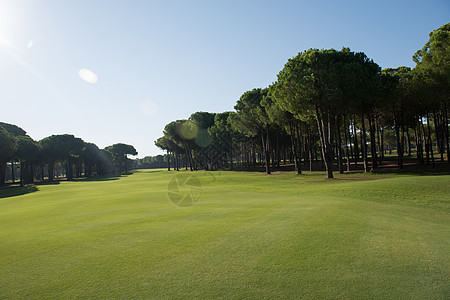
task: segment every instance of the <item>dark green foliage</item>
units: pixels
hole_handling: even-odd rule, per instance
[[[74,173],[74,164],[80,156],[84,148],[84,141],[81,139],[68,134],[64,134],[62,135],[53,135],[44,139],[40,141],[43,153],[43,158],[47,163],[49,167],[48,174],[49,172],[49,180],[53,182],[53,171],[54,165],[56,161],[60,161],[66,165],[66,176],[68,180],[72,180]],[[80,170],[77,170],[76,175],[78,178],[79,172]]]
[[[167,155],[158,155],[156,156],[147,156],[141,159],[137,159],[133,161],[134,165],[134,168],[139,169],[148,169],[163,168],[166,166],[167,162]]]
[[[15,139],[13,135],[6,130],[0,125],[0,186],[3,186],[5,182],[6,163],[14,158],[14,155],[17,149],[17,144]]]
[[[129,160],[127,156],[130,155],[136,155],[138,154],[135,148],[131,145],[121,143],[117,143],[107,147],[104,149],[107,151],[111,154],[115,169],[115,171],[120,173],[124,172],[128,172],[129,168],[128,166],[129,164]]]
[[[119,171],[128,171],[128,161],[124,159],[127,154],[136,155],[137,152],[132,145],[116,144],[109,148],[112,152],[99,149],[94,143],[86,143],[80,138],[67,134],[49,136],[37,142],[26,135],[26,131],[16,125],[4,123],[0,123],[0,186],[5,184],[6,174],[8,168],[8,175],[14,184],[19,171],[21,184],[33,183],[36,179],[43,180],[47,177],[49,181],[53,181],[56,174],[65,175],[67,180],[84,176],[105,175],[113,171],[113,166]],[[117,164],[113,165],[113,160]]]
[[[4,129],[10,133],[15,136],[24,136],[26,135],[26,131],[19,127],[13,124],[3,123],[5,122],[0,122],[0,126],[4,128]]]
[[[430,40],[414,56],[417,66],[412,70],[405,67],[381,70],[379,66],[363,52],[354,52],[344,47],[340,51],[332,49],[309,49],[288,60],[278,75],[276,82],[266,89],[257,88],[246,92],[239,98],[234,107],[236,111],[222,114],[199,112],[192,114],[189,120],[180,120],[169,123],[165,128],[163,137],[155,143],[172,155],[176,170],[183,164],[193,169],[225,166],[258,167],[264,162],[268,175],[271,166],[278,167],[281,161],[286,164],[294,162],[299,175],[303,164],[308,164],[310,170],[325,168],[328,178],[332,178],[334,169],[340,172],[362,169],[366,172],[375,170],[384,163],[386,153],[396,152],[398,159],[398,167],[403,168],[404,153],[410,156],[414,150],[419,161],[434,167],[434,152],[438,152],[443,161],[445,149],[450,158],[448,121],[449,95],[449,23],[430,33]],[[204,164],[206,150],[208,151],[209,161],[214,163]],[[226,155],[229,163],[223,163]]]
[[[340,52],[333,49],[325,50],[312,49],[299,53],[296,57],[289,59],[283,70],[278,75],[278,80],[272,89],[276,100],[280,103],[280,106],[300,119],[310,116],[315,116],[317,123],[317,129],[320,136],[322,153],[329,178],[333,177],[332,169],[334,145],[336,141],[340,139],[335,132],[340,130],[340,116],[352,113],[360,113],[364,117],[372,112],[374,98],[370,96],[377,87],[377,76],[379,72],[379,67],[363,53],[355,53],[344,47]]]

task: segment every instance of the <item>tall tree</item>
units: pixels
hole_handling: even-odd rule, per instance
[[[110,152],[113,158],[113,162],[114,162],[119,172],[128,172],[128,155],[136,155],[138,154],[135,148],[131,145],[121,143],[117,143],[112,145],[105,148],[106,151]]]
[[[36,142],[28,136],[18,136],[17,139],[18,148],[16,153],[16,157],[20,160],[20,180],[21,184],[28,184],[33,182],[34,178],[34,165],[38,160],[40,152],[40,148]]]
[[[294,158],[295,168],[298,174],[302,174],[301,167],[301,153],[302,149],[301,134],[301,128],[304,123],[300,119],[296,118],[293,114],[285,110],[280,107],[280,103],[276,101],[271,95],[271,93],[263,99],[262,103],[270,120],[275,125],[279,126],[276,129],[278,135],[283,133],[282,127],[288,133],[291,139],[291,151]],[[273,86],[269,89],[273,90]]]
[[[268,89],[260,89],[258,88],[244,93],[236,103],[235,107],[237,114],[237,118],[235,123],[234,121],[235,129],[241,132],[247,136],[258,136],[261,140],[261,145],[263,149],[265,160],[266,174],[271,174],[270,167],[270,120],[261,102],[268,93]]]
[[[429,94],[433,96],[434,100],[438,102],[439,108],[442,113],[441,123],[442,141],[446,145],[448,161],[450,164],[450,159],[449,124],[448,117],[450,106],[450,56],[450,23],[447,23],[429,34],[430,38],[423,48],[419,50],[414,54],[413,59],[416,64],[415,71],[421,74],[425,81],[427,81]],[[435,114],[435,122],[439,120]],[[436,130],[439,128],[435,124]]]
[[[386,115],[390,115],[393,122],[396,137],[398,164],[398,168],[403,168],[404,158],[404,136],[407,120],[407,114],[408,99],[407,95],[408,83],[408,79],[411,75],[411,69],[408,67],[399,67],[395,69],[390,68],[382,70],[382,84],[383,94],[386,99],[384,102],[384,107],[386,110]]]
[[[214,120],[214,125],[207,129],[213,138],[214,143],[217,147],[224,155],[224,156],[228,155],[228,164],[231,171],[233,168],[233,145],[236,134],[232,127],[229,119],[231,112],[223,112],[215,115]]]
[[[297,116],[311,115],[315,116],[321,143],[322,154],[328,178],[333,178],[333,164],[335,140],[340,138],[336,133],[340,126],[339,116],[343,114],[343,108],[349,109],[347,100],[353,100],[357,96],[361,97],[362,91],[365,91],[368,85],[368,81],[377,75],[379,67],[363,53],[353,53],[347,47],[341,51],[312,49],[299,53],[296,57],[289,59],[284,68],[278,75],[278,80],[275,85],[274,94],[282,107]]]
[[[0,124],[0,186],[3,186],[5,183],[5,178],[6,166],[7,162],[13,159],[17,150],[17,144],[16,140],[13,135],[6,130]]]
[[[44,158],[48,166],[49,181],[53,181],[54,177],[54,166],[57,161],[59,161],[65,164],[66,176],[68,180],[72,180],[73,176],[73,165],[74,159],[79,157],[82,153],[84,146],[84,142],[81,138],[77,138],[72,135],[66,134],[60,135],[53,135],[43,139],[39,142],[41,146],[42,150],[44,154]]]

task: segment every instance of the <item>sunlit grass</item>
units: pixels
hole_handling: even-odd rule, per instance
[[[238,172],[195,172],[203,187],[196,206],[178,208],[170,202],[167,195],[168,182],[176,174],[189,174],[159,170],[138,172],[125,177],[37,186],[37,191],[32,190],[0,199],[0,298],[161,298],[414,298],[445,298],[449,295],[450,245],[450,176],[368,175],[361,174],[337,175],[335,180],[324,180],[324,174],[308,173],[299,176],[292,173],[279,173],[269,176],[260,173]],[[0,191],[0,197],[4,197],[6,191]]]

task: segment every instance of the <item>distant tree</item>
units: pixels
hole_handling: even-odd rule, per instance
[[[5,184],[5,180],[6,164],[13,159],[17,150],[17,144],[16,140],[13,135],[6,130],[4,128],[1,124],[0,126],[0,186],[3,186]]]
[[[54,181],[55,173],[55,165],[58,160],[60,157],[57,138],[54,137],[56,136],[49,136],[39,141],[39,144],[42,151],[42,155],[41,158],[43,162],[47,165],[48,180],[49,182],[53,182]]]
[[[125,173],[128,172],[128,155],[136,155],[138,154],[135,148],[131,145],[121,143],[117,143],[117,144],[112,145],[105,148],[105,150],[111,153],[113,160],[114,163],[120,173],[124,171]]]
[[[38,163],[39,156],[40,152],[40,149],[37,142],[36,142],[28,136],[17,136],[17,143],[18,146],[17,150],[16,155],[20,162],[20,180],[21,184],[26,184],[33,183],[34,179],[34,164]]]
[[[143,158],[134,160],[134,164],[135,168],[140,169],[147,169],[162,168],[166,165],[166,161],[167,155],[158,155],[154,156],[147,156]]]
[[[273,124],[279,126],[276,129],[277,134],[283,133],[282,128],[288,133],[291,139],[291,151],[294,158],[295,168],[298,174],[302,174],[301,167],[301,153],[302,149],[301,136],[301,128],[303,123],[300,119],[296,118],[293,114],[281,108],[280,103],[276,101],[274,97],[268,96],[262,100],[262,105],[263,105],[270,120]],[[273,87],[270,88],[273,90]]]
[[[239,131],[249,137],[259,137],[261,140],[261,145],[264,153],[266,172],[266,174],[271,174],[270,165],[270,120],[265,109],[264,108],[261,103],[263,99],[268,93],[268,89],[262,89],[258,88],[246,92],[241,96],[234,107],[237,113],[232,124],[235,130]]]
[[[408,104],[409,106],[406,90],[407,90],[408,78],[411,74],[411,69],[408,67],[401,67],[394,69],[390,68],[382,70],[382,85],[384,97],[388,100],[384,102],[384,108],[387,110],[386,115],[390,115],[393,122],[396,138],[398,162],[398,167],[403,169],[404,155],[404,136],[407,119],[406,114]]]
[[[100,149],[99,151],[98,162],[97,161],[98,173],[99,175],[104,176],[112,172],[113,166],[113,159],[112,154],[104,149]]]
[[[187,120],[177,120],[171,122],[166,125],[163,132],[164,134],[166,146],[170,149],[169,152],[171,152],[173,157],[173,165],[174,169],[178,171],[180,166],[180,160],[183,152],[187,161],[186,168],[189,163],[190,170],[193,171],[195,167],[193,157],[192,148],[196,146],[193,140],[197,136],[198,128],[193,121]]]
[[[7,132],[13,136],[16,141],[19,137],[26,136],[26,131],[16,125],[2,122],[0,122],[0,126],[2,126]],[[14,168],[15,163],[17,160],[17,156],[15,153],[11,159],[11,176],[13,183],[15,179]]]
[[[233,140],[236,134],[231,125],[229,121],[229,117],[232,112],[224,112],[215,114],[214,120],[214,124],[208,129],[208,131],[212,137],[214,144],[220,152],[221,151],[224,155],[224,156],[228,155],[228,164],[231,170],[233,169]]]
[[[108,159],[103,156],[101,151],[98,146],[93,143],[88,143],[87,141],[80,157],[84,163],[85,175],[87,176],[91,176],[95,173],[99,174],[106,173],[105,170],[108,163]]]
[[[73,180],[73,165],[74,159],[78,158],[81,155],[84,148],[84,141],[81,139],[68,134],[64,134],[62,135],[53,135],[49,137],[45,138],[39,142],[44,155],[44,158],[48,166],[49,181],[53,181],[54,175],[54,166],[57,161],[59,161],[65,164],[66,174],[67,180]]]
[[[166,151],[167,153],[167,163],[168,171],[172,170],[171,169],[170,160],[170,154],[174,149],[173,145],[169,138],[166,136],[164,136],[159,138],[155,141],[155,145],[161,149]]]
[[[188,124],[190,120],[193,123],[196,133],[191,142],[190,145],[194,155],[193,158],[195,160],[194,164],[197,168],[201,168],[208,169],[212,167],[213,162],[212,158],[217,152],[215,148],[212,144],[212,137],[208,130],[214,125],[215,113],[203,112],[198,112],[191,114],[187,123]]]
[[[15,136],[24,136],[26,135],[26,131],[16,125],[2,122],[0,122],[0,126],[2,126],[6,131]]]

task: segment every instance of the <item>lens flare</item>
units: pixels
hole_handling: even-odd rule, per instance
[[[199,129],[197,134],[195,137],[195,142],[198,146],[202,147],[206,147],[210,145],[212,141],[212,139],[206,129]]]
[[[196,137],[198,130],[198,128],[196,124],[195,124],[191,121],[186,121],[180,126],[179,131],[180,134],[183,138],[191,140],[192,139]]]
[[[93,84],[97,82],[98,81],[98,77],[95,73],[90,70],[86,69],[81,69],[79,72],[79,74],[80,78],[89,83]]]

